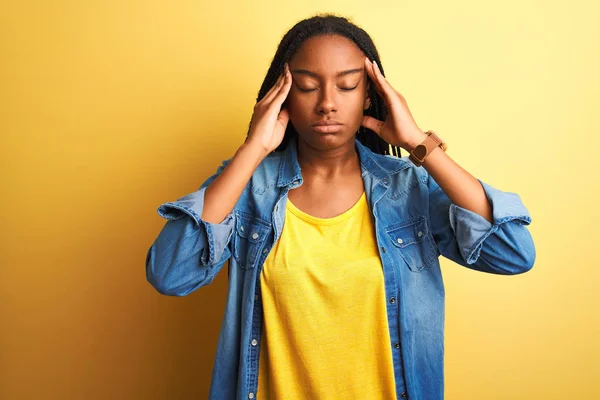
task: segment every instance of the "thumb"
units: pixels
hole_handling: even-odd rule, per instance
[[[381,131],[381,127],[385,124],[381,121],[377,119],[370,116],[363,116],[362,122],[361,125],[375,132],[375,133],[379,135]]]

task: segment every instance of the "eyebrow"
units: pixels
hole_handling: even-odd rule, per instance
[[[303,75],[307,75],[315,78],[319,78],[319,75],[314,72],[308,70],[302,69],[295,69],[290,72],[295,73]],[[363,68],[359,68],[342,71],[337,73],[336,76],[337,77],[345,76],[351,74],[358,73],[364,71],[364,66]]]

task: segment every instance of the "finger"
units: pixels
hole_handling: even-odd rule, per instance
[[[388,84],[386,88],[385,84],[387,82],[377,67],[377,62],[372,62],[367,58],[366,62],[367,66],[366,69],[369,76],[373,82],[377,93],[381,95],[387,107],[390,107],[393,99],[392,95],[390,92],[391,86]]]
[[[287,63],[284,65],[284,69],[281,75],[281,79],[278,86],[274,92],[277,94],[285,84],[287,79],[290,77],[291,77],[291,72],[289,71],[289,67]]]
[[[379,135],[381,131],[381,129],[384,123],[381,121],[375,118],[368,116],[363,116],[362,120],[361,125],[373,131]]]
[[[280,88],[280,86],[283,80],[283,75],[281,75],[277,80],[275,83],[262,99],[261,102],[264,103],[270,103]]]
[[[365,69],[374,86],[377,93],[384,97],[384,90],[379,81],[374,68],[374,63],[370,61],[366,56],[365,59]]]
[[[393,95],[397,93],[395,90],[389,82],[381,72],[377,63],[378,62],[374,62],[373,61],[375,74],[382,89],[386,94],[390,103],[394,97],[395,96]]]
[[[292,81],[292,75],[288,68],[287,70],[286,68],[286,76],[282,86],[281,87],[279,91],[273,100],[273,103],[278,103],[276,104],[280,107],[288,96],[291,87]]]
[[[285,101],[289,93],[291,86],[292,81],[292,77],[290,72],[289,71],[279,91],[275,96],[272,101],[272,104],[276,105],[277,108],[280,108]]]
[[[271,102],[273,98],[278,92],[281,88],[281,86],[284,81],[286,75],[286,71],[284,68],[284,71],[279,77],[276,82],[267,93],[263,98],[263,101],[267,103]]]

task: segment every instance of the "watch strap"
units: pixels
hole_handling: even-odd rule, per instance
[[[409,159],[417,166],[421,166],[425,160],[428,155],[438,147],[445,151],[447,150],[447,145],[435,132],[430,130],[424,133],[428,136],[422,143],[418,145],[410,152]]]

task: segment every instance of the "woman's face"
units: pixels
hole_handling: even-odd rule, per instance
[[[354,42],[342,36],[337,35],[316,36],[305,41],[289,61],[289,66],[293,76],[292,85],[285,104],[290,114],[290,120],[301,139],[315,149],[324,150],[337,148],[349,142],[355,135],[361,124],[368,87],[367,83],[368,79],[364,66],[365,55]],[[325,121],[334,122],[338,125],[323,126],[319,127],[314,125]]]

